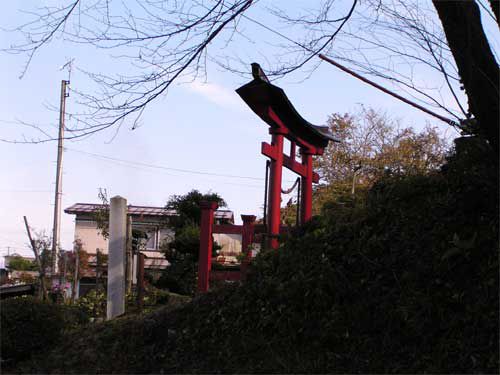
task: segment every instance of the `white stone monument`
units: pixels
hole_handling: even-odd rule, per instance
[[[126,253],[127,223],[127,200],[121,196],[116,196],[110,199],[109,222],[108,263],[107,305],[107,318],[108,320],[125,313],[125,275]]]

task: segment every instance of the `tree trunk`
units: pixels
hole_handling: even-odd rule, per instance
[[[495,152],[498,156],[499,120],[500,116],[499,107],[499,69],[491,50],[482,26],[478,5],[472,0],[432,0],[443,26],[446,37],[458,68],[459,73],[468,98],[470,110],[478,123],[480,135],[487,139]]]
[[[78,283],[80,275],[79,274],[79,250],[78,247],[75,251],[75,260],[74,281],[72,292],[72,302],[74,303],[76,300],[78,296],[78,287],[79,287]]]

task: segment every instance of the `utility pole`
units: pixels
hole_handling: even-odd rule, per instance
[[[65,123],[65,109],[66,99],[69,95],[67,88],[70,82],[69,80],[62,80],[61,83],[60,108],[59,121],[58,146],[57,159],[56,180],[55,193],[54,216],[52,244],[52,276],[58,273],[58,264],[57,260],[60,241],[61,198],[62,194],[62,169],[63,147],[63,143]]]

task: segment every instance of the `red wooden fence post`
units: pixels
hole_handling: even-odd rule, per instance
[[[251,260],[251,251],[250,247],[253,242],[254,231],[254,227],[256,216],[252,215],[241,215],[243,223],[242,234],[242,251],[245,256],[241,263],[241,272],[243,276],[246,272],[248,264]]]
[[[137,282],[136,286],[137,288],[137,302],[139,310],[142,310],[143,306],[144,294],[144,274],[145,260],[145,256],[142,252],[138,252],[137,259]]]
[[[212,242],[213,244],[212,236],[214,217],[214,212],[218,207],[217,202],[210,202],[204,201],[200,203],[201,210],[200,237],[200,242],[198,266],[198,292],[207,292],[209,287],[209,275],[211,266],[212,248]]]

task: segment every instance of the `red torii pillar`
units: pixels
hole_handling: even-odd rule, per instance
[[[270,166],[269,195],[269,200],[268,205],[269,209],[268,222],[268,228],[269,246],[274,249],[278,248],[279,244],[278,241],[280,226],[280,216],[282,177],[282,173],[284,156],[283,152],[284,136],[287,133],[285,129],[281,128],[270,128],[269,131],[272,136],[271,149],[272,154]]]
[[[269,132],[272,136],[272,141],[271,146],[263,141],[262,148],[262,153],[271,159],[269,186],[267,234],[269,238],[269,246],[274,249],[279,247],[278,239],[280,231],[281,217],[281,198],[282,170],[284,166],[301,176],[301,186],[302,190],[301,194],[300,221],[304,223],[310,220],[312,216],[312,184],[319,181],[319,177],[313,170],[312,155],[319,155],[323,153],[323,149],[309,144],[295,135],[291,134],[286,126],[271,108],[267,108],[269,116],[277,126],[269,128]],[[285,137],[290,139],[291,145],[289,157],[283,153],[283,143]],[[301,159],[301,164],[295,160],[296,148],[296,141],[300,147]]]
[[[317,182],[319,178],[313,171],[313,167],[312,156],[318,154],[317,150],[313,151],[309,149],[301,147],[301,165],[294,160],[294,152],[290,152],[293,158],[283,154],[283,134],[287,134],[281,129],[271,128],[270,132],[273,136],[271,145],[263,144],[263,153],[271,158],[268,206],[269,207],[267,229],[269,240],[269,246],[274,249],[279,247],[278,239],[280,231],[281,217],[281,198],[282,176],[282,169],[285,161],[285,166],[297,173],[301,176],[300,222],[305,223],[311,219],[312,215],[312,186],[313,182]],[[292,145],[291,150],[294,150],[295,144],[292,140]]]
[[[312,216],[312,193],[313,173],[312,154],[308,149],[301,150],[302,165],[305,167],[305,176],[301,176],[301,207],[300,211],[301,215],[301,223],[304,223],[310,220]]]
[[[207,292],[209,287],[209,276],[211,267],[211,263],[213,240],[212,236],[214,217],[214,212],[218,207],[217,202],[210,202],[204,201],[200,203],[201,210],[200,237],[200,242],[198,266],[198,292]]]
[[[244,277],[248,264],[251,261],[250,246],[253,242],[255,228],[254,228],[256,216],[252,215],[241,215],[243,225],[231,225],[233,224],[214,225],[214,213],[218,206],[216,202],[207,202],[205,201],[200,203],[201,212],[200,235],[199,260],[198,265],[198,287],[197,289],[199,293],[204,293],[208,291],[210,278],[213,240],[212,236],[214,232],[217,233],[241,234],[242,238],[242,252],[246,255],[244,260],[241,265],[241,276]]]
[[[249,259],[251,256],[250,251],[250,247],[253,243],[254,231],[254,227],[256,216],[254,215],[243,215],[242,213],[241,217],[243,222],[242,231],[242,251]]]

